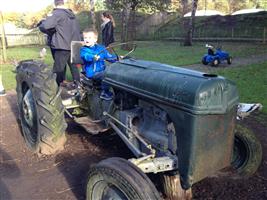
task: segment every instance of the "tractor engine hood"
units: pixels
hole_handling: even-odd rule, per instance
[[[224,114],[238,104],[238,96],[235,84],[231,81],[223,77],[212,74],[207,74],[200,72],[150,61],[127,59],[112,64],[107,67],[104,82],[105,82],[116,88],[120,88],[141,97],[152,99],[161,103],[171,105],[175,107],[194,114]]]

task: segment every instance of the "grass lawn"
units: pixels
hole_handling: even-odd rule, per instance
[[[267,114],[267,62],[264,63],[256,64],[245,66],[246,67],[230,68],[222,69],[218,71],[218,74],[228,78],[234,81],[237,85],[240,97],[240,102],[260,103],[263,104],[263,112]]]
[[[147,41],[143,42],[137,42],[138,47],[132,55],[134,57],[142,59],[155,61],[177,66],[184,66],[199,63],[204,53],[206,53],[206,48],[204,47],[204,43],[197,43],[192,47],[183,47],[177,42],[158,42]],[[261,102],[264,106],[263,112],[267,114],[267,62],[264,63],[242,66],[242,68],[226,68],[218,70],[218,74],[226,77],[236,82],[240,95],[240,102]],[[37,59],[39,55],[39,52],[42,46],[31,46],[29,47],[23,47],[9,48],[7,53],[9,64],[1,65],[1,71],[3,78],[3,84],[6,90],[15,89],[16,84],[15,75],[12,71],[14,70],[14,66],[12,66],[11,61],[17,60],[17,61],[25,59]],[[224,43],[223,48],[230,52],[233,57],[248,57],[252,55],[265,54],[267,55],[267,50],[266,45],[261,44],[243,43]],[[49,50],[48,49],[48,55],[44,61],[51,67],[53,62]]]

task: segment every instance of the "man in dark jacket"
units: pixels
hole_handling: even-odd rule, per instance
[[[65,77],[66,65],[69,64],[70,68],[74,82],[78,84],[80,80],[80,75],[78,70],[75,65],[70,63],[70,57],[71,41],[80,41],[81,39],[80,31],[80,27],[78,22],[74,14],[71,10],[66,8],[64,4],[64,0],[54,0],[55,8],[50,16],[49,16],[39,24],[39,30],[47,34],[48,33],[51,38],[50,45],[54,60],[53,70],[57,75],[56,82],[57,80],[58,85],[64,81]]]

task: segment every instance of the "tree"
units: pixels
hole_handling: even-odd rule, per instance
[[[95,1],[94,0],[90,0],[90,13],[92,21],[92,26],[95,30],[96,26],[96,22],[95,11]]]
[[[136,11],[139,9],[144,9],[154,11],[158,10],[160,11],[166,9],[170,2],[170,0],[153,0],[155,1],[147,0],[105,0],[106,5],[108,9],[113,10],[120,10],[122,15],[121,18],[122,29],[121,34],[121,40],[122,42],[131,41],[135,39],[136,31],[136,20],[135,22],[136,16]],[[129,49],[129,45],[125,45],[121,47],[124,49]]]
[[[245,5],[249,2],[246,0],[240,0],[236,1],[232,0],[227,0],[228,4],[228,9],[229,13],[231,13],[238,10],[246,8],[247,5]]]
[[[192,0],[192,7],[191,16],[189,20],[186,20],[184,17],[184,27],[185,31],[184,46],[192,46],[192,40],[194,31],[194,27],[195,15],[197,8],[198,0]],[[188,6],[188,0],[183,0],[184,10],[185,11],[187,10]]]

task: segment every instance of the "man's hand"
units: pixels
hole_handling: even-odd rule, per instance
[[[37,24],[36,27],[39,27],[45,19],[40,20]]]
[[[94,61],[98,61],[100,58],[100,56],[99,55],[95,55],[93,58]]]

